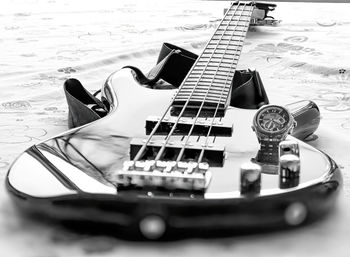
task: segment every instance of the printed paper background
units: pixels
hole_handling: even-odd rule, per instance
[[[33,144],[67,130],[67,108],[62,87],[64,80],[71,77],[77,78],[92,92],[99,89],[109,74],[124,65],[135,65],[147,72],[155,63],[162,42],[171,42],[199,54],[223,15],[223,9],[229,5],[225,2],[189,1],[115,1],[101,0],[97,1],[39,0],[3,0],[0,12],[0,176],[0,256],[46,257],[71,256],[175,256],[183,255],[208,256],[348,256],[350,249],[349,243],[350,225],[350,105],[350,4],[281,3],[271,15],[283,21],[276,27],[254,27],[248,33],[239,64],[240,68],[258,69],[272,103],[283,104],[303,99],[313,100],[319,105],[322,113],[321,127],[317,133],[317,139],[310,143],[331,155],[341,167],[344,177],[344,189],[336,211],[325,220],[304,228],[278,233],[211,240],[187,240],[178,242],[158,244],[132,243],[109,237],[75,234],[55,226],[33,222],[19,215],[13,207],[5,189],[3,182],[10,164],[20,153]]]

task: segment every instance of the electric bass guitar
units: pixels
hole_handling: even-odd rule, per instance
[[[296,227],[318,219],[333,209],[342,181],[340,172],[336,164],[330,157],[301,140],[315,131],[319,122],[319,110],[313,102],[306,101],[283,106],[267,104],[258,109],[235,108],[231,100],[233,78],[250,22],[255,19],[253,15],[262,11],[255,2],[235,2],[227,11],[220,24],[178,89],[157,90],[141,86],[134,71],[129,68],[123,68],[110,75],[101,90],[102,100],[109,112],[106,116],[88,124],[72,129],[29,148],[16,159],[9,170],[6,180],[8,190],[13,200],[21,210],[39,217],[45,217],[83,228],[99,229],[117,236],[132,238],[157,239],[192,236],[215,236]],[[77,80],[67,80],[66,85],[73,87]]]

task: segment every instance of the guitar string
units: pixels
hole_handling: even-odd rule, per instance
[[[223,96],[224,91],[228,85],[227,82],[232,83],[229,80],[230,72],[228,72],[225,79],[224,86],[221,91],[219,100],[216,106],[215,111],[208,130],[204,144],[202,144],[202,149],[197,162],[197,168],[203,157],[204,157],[204,153],[205,149],[208,145],[208,141],[212,129],[214,124],[214,120],[218,111],[221,100]],[[242,6],[242,10],[234,29],[234,32],[238,26],[241,21],[245,23],[244,27],[249,26],[249,21],[245,21],[241,20],[242,16],[245,12],[252,12],[253,7],[247,10],[246,7],[248,6],[252,7],[252,5],[245,4]],[[185,147],[189,140],[193,130],[195,123],[192,126],[190,131],[187,136],[187,139],[176,161],[179,162],[182,158],[183,153],[184,155]],[[220,66],[219,66],[222,62],[227,51],[230,46],[232,39],[235,35],[233,34],[230,38],[227,43],[222,57],[216,71],[214,76],[215,76],[219,70]],[[239,43],[239,45],[235,47],[235,52],[234,50],[233,58],[237,57],[237,53],[240,52],[243,45]],[[231,71],[236,68],[237,62],[239,60],[235,60],[231,63],[230,70]],[[224,31],[223,29],[222,36],[226,33],[228,28],[234,17],[232,17],[230,21],[227,23],[228,25]],[[238,35],[245,38],[248,28],[243,35]],[[214,81],[215,77],[213,77],[212,82]],[[204,102],[205,100],[207,98],[204,98]],[[208,92],[210,88],[209,86]]]
[[[205,143],[204,142],[205,147],[208,143],[208,140],[213,126],[213,119],[209,129],[208,130]],[[197,165],[199,165],[200,164],[204,156],[204,154],[205,148],[203,147],[200,154],[198,158]],[[254,8],[253,4],[251,5],[246,5],[243,7],[249,6],[251,7],[249,11],[251,16],[252,13]],[[239,52],[240,51],[241,51],[243,46],[243,42],[236,50],[235,52],[237,53],[238,52],[238,48],[240,48]],[[218,103],[214,114],[214,118],[217,112],[219,106]],[[231,67],[231,70],[233,65],[237,65],[238,61],[237,59],[236,63],[232,62],[230,69]],[[250,27],[249,26],[249,22],[251,21],[242,21],[246,23],[246,26]],[[247,33],[248,29],[248,27],[243,35],[245,39],[245,37]],[[229,78],[229,73],[226,77],[226,79],[225,83],[227,82]],[[229,47],[229,42],[230,44],[232,38],[230,38],[228,45]],[[222,95],[221,93],[220,100]],[[238,23],[237,23],[236,28],[238,24]],[[239,22],[241,20],[237,21]],[[226,52],[227,48],[225,51]],[[243,14],[243,11],[242,12]],[[236,70],[236,67],[235,68]]]
[[[136,161],[138,161],[143,156],[147,147],[151,145],[152,144],[149,144],[151,140],[154,135],[172,106],[176,98],[179,94],[185,82],[192,72],[192,71],[198,62],[200,58],[198,58],[195,63],[192,67],[190,71],[186,76],[183,83],[182,84],[179,89],[173,97],[173,99],[171,103],[161,117],[149,135],[147,139],[137,153],[133,159],[134,165]],[[172,130],[174,131],[180,120],[184,112],[190,101],[191,97],[198,85],[197,83],[194,88],[193,88],[189,97],[182,108],[182,109],[177,119],[176,119]],[[233,4],[232,4],[228,11],[224,16],[223,20],[225,19],[229,12],[230,11],[232,11]],[[214,38],[215,34],[215,32],[208,42],[205,48],[206,49],[211,40]],[[239,5],[237,5],[236,11]],[[203,54],[202,52],[201,57]]]
[[[163,155],[167,145],[172,135],[175,130],[178,123],[179,122],[176,122],[168,134],[167,137],[162,145],[155,158],[155,162],[159,161]],[[210,61],[213,57],[215,53],[215,51],[213,51],[206,65],[196,83],[196,87],[194,88],[198,87],[199,83],[201,80]],[[227,23],[226,28],[226,30],[233,19],[239,7],[239,4],[238,4],[230,20],[231,21]],[[202,101],[201,105],[197,113],[195,120],[196,121],[197,120],[204,105],[205,101]],[[178,118],[178,120],[180,120],[185,110],[184,106]],[[185,144],[180,151],[181,154],[186,148],[186,144]],[[223,34],[222,37],[218,41],[216,45],[216,47],[219,45],[223,37]],[[191,94],[187,101],[188,103],[191,99],[192,94],[193,95],[194,89]],[[208,46],[216,34],[215,32],[211,40],[209,40],[208,44]],[[192,131],[194,127],[195,123],[194,121],[190,131]],[[202,57],[203,56],[205,51],[204,50],[201,56]],[[209,91],[210,86],[207,91],[207,94]],[[176,164],[178,164],[178,160],[176,160]],[[199,56],[198,61],[200,61],[200,57]],[[221,22],[220,26],[223,23]],[[227,15],[229,12],[228,10]],[[224,17],[223,20],[225,19]]]
[[[208,144],[208,138],[209,140],[211,130],[214,124],[214,121],[219,108],[219,106],[223,97],[224,90],[227,88],[228,84],[227,84],[231,71],[237,63],[234,59],[230,67],[230,72],[227,73],[225,81],[221,91],[219,100],[216,105],[215,111],[212,119],[206,136],[206,140],[204,144],[202,144],[202,149],[198,159],[197,164],[199,164],[204,155],[204,151]],[[187,138],[180,152],[176,161],[177,163],[181,160],[184,153],[189,140],[192,134],[195,125],[197,120],[211,87],[209,86],[198,113],[190,130],[187,136]],[[233,34],[230,38],[227,43],[222,57],[220,61],[213,77],[211,81],[211,85],[213,83],[218,72],[221,64],[224,59],[224,55],[225,55],[232,41],[232,38],[237,35]],[[228,28],[232,26],[231,23],[234,17],[234,14],[230,20],[227,24],[226,28],[223,30],[221,38],[217,46],[221,45],[221,39],[224,37],[228,30]],[[241,13],[238,18],[238,20],[235,26],[234,31],[235,31],[241,21],[241,18],[244,12],[249,11],[244,8],[250,5],[245,4],[242,7]],[[237,53],[241,50],[238,49],[243,46],[241,45],[235,47],[235,52],[234,50],[233,58],[237,57]],[[242,35],[238,35],[241,37]]]

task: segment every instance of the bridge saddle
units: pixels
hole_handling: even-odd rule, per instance
[[[125,161],[123,169],[118,171],[116,177],[116,181],[119,186],[128,187],[158,187],[170,190],[186,190],[205,191],[209,184],[211,179],[211,174],[208,170],[209,168],[209,164],[204,162],[200,163],[192,162],[159,161],[149,160],[143,160],[141,161]]]

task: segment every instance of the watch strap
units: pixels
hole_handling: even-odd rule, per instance
[[[278,149],[280,141],[274,141],[264,140],[260,140],[260,150],[259,150],[256,158],[258,162],[269,164],[275,164],[277,165],[279,161],[279,151]]]

